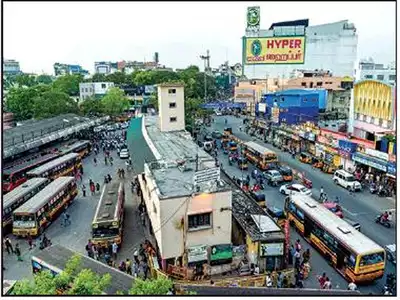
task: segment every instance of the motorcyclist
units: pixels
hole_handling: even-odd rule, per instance
[[[387,211],[386,211],[382,214],[381,218],[381,222],[384,223],[388,222],[388,219],[389,215]]]

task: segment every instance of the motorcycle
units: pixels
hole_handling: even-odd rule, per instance
[[[396,293],[396,275],[392,273],[389,273],[386,278],[386,282],[383,288],[382,293],[385,295],[395,295]]]
[[[389,220],[385,221],[382,220],[382,215],[378,215],[377,217],[376,215],[375,222],[375,223],[379,224],[378,223],[388,228],[392,227],[391,226],[390,222]]]
[[[378,191],[378,187],[377,189],[376,185],[372,184],[369,189],[370,193],[372,194],[376,194]]]

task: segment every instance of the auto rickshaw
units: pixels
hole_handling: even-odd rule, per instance
[[[313,157],[312,160],[312,166],[315,168],[322,169],[323,165],[323,163],[320,159]]]
[[[335,167],[329,163],[325,161],[323,162],[323,166],[321,170],[326,173],[328,174],[332,174],[338,169]]]
[[[235,141],[231,141],[228,143],[228,147],[229,151],[237,151],[238,147],[237,148],[237,143]]]
[[[239,157],[237,161],[239,169],[243,170],[247,170],[248,168],[247,158],[243,157]]]
[[[230,127],[225,127],[223,133],[225,135],[229,137],[232,133],[232,128]]]
[[[312,162],[312,156],[309,154],[305,152],[301,152],[298,156],[298,158],[301,162],[309,164],[313,163]]]

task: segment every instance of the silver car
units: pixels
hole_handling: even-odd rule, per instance
[[[396,244],[390,244],[392,245],[387,245],[384,247],[387,255],[387,260],[393,262],[391,263],[396,264]]]

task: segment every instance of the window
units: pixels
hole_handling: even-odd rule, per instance
[[[176,103],[174,102],[170,102],[169,104],[169,108],[176,108]]]
[[[306,82],[302,82],[301,85],[301,86],[306,87]]]
[[[384,75],[377,75],[377,80],[382,80],[383,82],[384,78]]]
[[[389,75],[389,81],[395,81],[396,79],[396,75]]]
[[[360,266],[364,266],[369,265],[376,264],[384,261],[384,253],[382,252],[378,253],[376,253],[362,256],[360,262]]]
[[[322,86],[322,82],[317,82],[317,86]]]
[[[310,86],[308,87],[313,88],[313,82],[310,82]]]
[[[101,84],[101,88],[104,89],[106,88],[106,84]]]
[[[373,75],[365,75],[364,78],[367,79],[373,79]]]
[[[203,213],[205,214],[191,215],[188,217],[189,229],[208,228],[212,227],[211,226],[211,213]]]
[[[176,89],[168,89],[168,94],[176,94]]]
[[[170,117],[170,122],[173,123],[171,122],[176,122],[177,121],[177,117]]]

